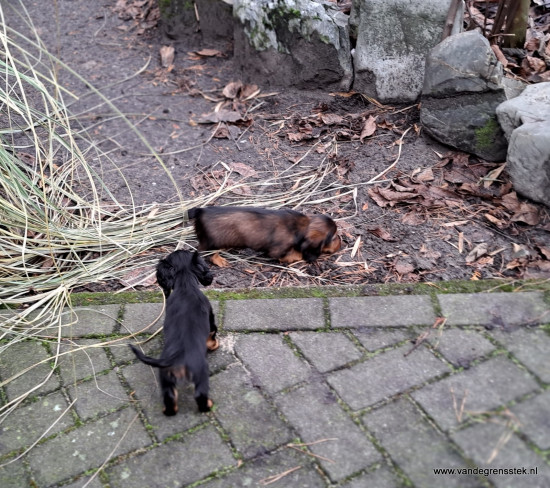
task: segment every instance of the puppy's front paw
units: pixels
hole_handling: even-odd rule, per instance
[[[214,337],[212,332],[207,339],[206,343],[208,351],[214,351],[218,349],[219,347],[219,340]]]
[[[210,261],[215,265],[219,267],[229,267],[229,262],[224,258],[217,253],[212,256],[211,255]]]

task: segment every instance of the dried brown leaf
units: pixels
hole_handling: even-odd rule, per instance
[[[329,113],[321,113],[319,116],[323,123],[327,125],[334,125],[341,124],[344,119],[340,115]]]
[[[237,98],[240,92],[243,85],[241,81],[237,81],[235,82],[231,82],[225,86],[222,92],[223,96],[227,98],[232,99]]]
[[[161,65],[163,68],[167,68],[171,66],[173,64],[175,56],[175,50],[173,46],[162,46],[160,49]]]
[[[253,177],[257,176],[257,172],[251,167],[243,163],[228,163],[229,167],[234,171],[245,177]]]
[[[465,259],[466,263],[471,263],[475,261],[487,253],[488,247],[487,243],[483,242],[475,246],[472,250],[466,257]]]
[[[223,53],[221,51],[214,49],[210,49],[206,48],[199,51],[195,51],[196,54],[202,57],[223,57]]]
[[[415,268],[414,267],[411,263],[407,261],[402,259],[398,259],[394,264],[394,268],[396,272],[402,275],[406,274],[411,273],[413,272]]]
[[[381,227],[379,226],[375,226],[377,227],[367,227],[366,230],[376,236],[386,241],[393,242],[397,240],[398,239],[393,238],[389,232]]]
[[[376,121],[377,117],[370,115],[365,121],[362,127],[361,133],[360,134],[360,138],[359,138],[361,142],[367,137],[371,136],[375,132],[377,127],[376,125]]]
[[[203,124],[223,122],[235,122],[243,120],[241,113],[231,110],[221,109],[221,110],[208,113],[201,116],[196,122]]]

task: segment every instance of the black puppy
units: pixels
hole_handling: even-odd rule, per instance
[[[177,414],[177,379],[186,378],[195,384],[195,398],[200,412],[208,412],[213,402],[208,398],[209,384],[209,370],[206,358],[207,348],[211,350],[217,349],[218,343],[216,336],[217,329],[214,316],[210,302],[198,287],[198,282],[207,287],[212,283],[213,277],[207,265],[198,252],[193,253],[183,250],[178,250],[161,260],[157,267],[157,280],[167,298],[164,328],[164,347],[159,360],[146,356],[138,349],[130,345],[137,358],[149,365],[160,368],[159,377],[163,395],[165,415],[171,416]]]

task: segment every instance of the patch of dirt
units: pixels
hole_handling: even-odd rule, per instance
[[[314,196],[293,202],[302,212],[326,212],[337,221],[345,246],[338,254],[324,257],[314,264],[296,263],[289,269],[246,250],[224,255],[231,257],[232,267],[215,270],[214,286],[228,288],[283,286],[311,284],[346,284],[500,278],[548,278],[550,274],[550,218],[548,209],[516,196],[502,163],[490,163],[439,145],[424,135],[419,123],[419,106],[384,106],[359,94],[340,94],[245,85],[232,65],[230,41],[214,45],[201,43],[200,35],[177,43],[163,38],[152,13],[121,16],[119,1],[54,0],[26,2],[31,18],[44,43],[81,77],[59,70],[59,81],[77,97],[70,98],[70,110],[93,137],[104,156],[93,163],[113,194],[103,193],[106,205],[112,200],[135,205],[178,201],[174,181],[185,200],[217,191],[227,177],[242,184],[239,190],[217,199],[218,204],[249,198],[250,203],[267,194],[287,196],[304,180],[283,178],[291,174],[311,178]],[[125,114],[162,158],[161,163],[139,137],[117,116],[117,110]],[[7,24],[20,31],[29,31],[15,11],[6,9]],[[95,93],[96,88],[115,105],[109,105]],[[274,186],[257,185],[270,177]],[[110,289],[118,285],[108,284],[99,289]],[[160,255],[173,249],[159,249]]]

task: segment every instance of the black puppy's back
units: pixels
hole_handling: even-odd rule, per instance
[[[177,393],[176,386],[179,378],[185,377],[195,383],[195,398],[200,412],[209,411],[211,403],[208,398],[209,384],[209,372],[206,358],[207,342],[209,337],[215,341],[216,327],[210,302],[198,287],[198,282],[206,286],[212,283],[212,276],[205,262],[198,254],[179,250],[159,262],[157,269],[157,279],[167,297],[164,327],[164,347],[159,359],[149,357],[131,345],[132,350],[141,361],[154,367],[160,368],[159,375],[165,405],[164,414],[174,416],[177,412]]]

